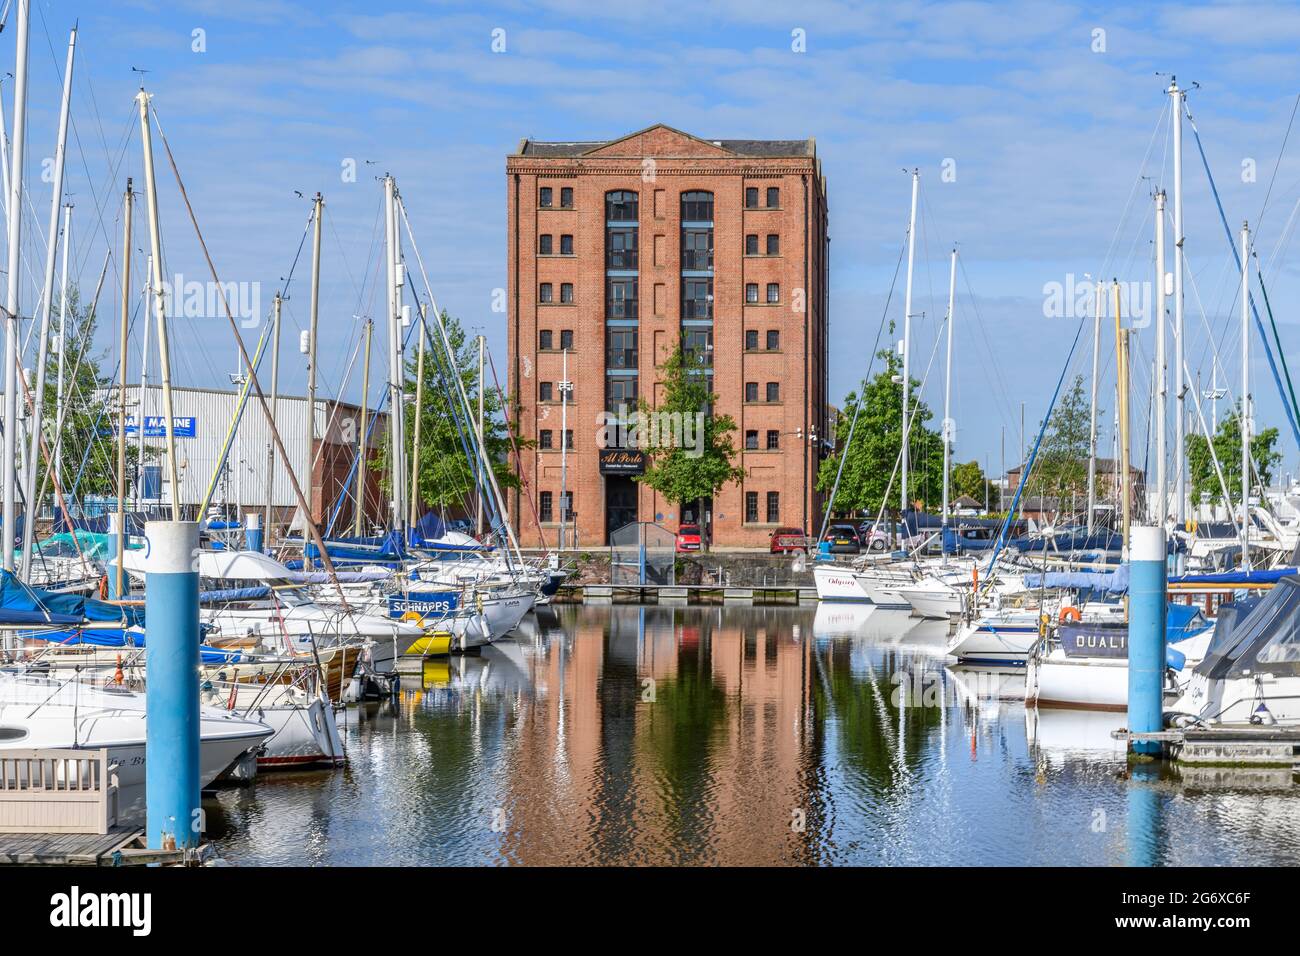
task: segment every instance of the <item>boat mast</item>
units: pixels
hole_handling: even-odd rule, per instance
[[[310,507],[314,480],[316,435],[315,431],[317,348],[321,243],[321,223],[323,211],[323,195],[318,191],[314,197],[313,220],[313,240],[310,312],[307,347],[307,379],[305,485],[307,490],[306,505]],[[309,567],[308,549],[311,536],[308,531],[308,526],[313,520],[312,515],[306,511],[302,514],[304,567]]]
[[[1090,539],[1094,529],[1096,502],[1096,475],[1098,430],[1097,425],[1097,403],[1099,372],[1099,358],[1101,339],[1101,324],[1104,294],[1103,281],[1098,280],[1095,287],[1094,320],[1091,386],[1089,459],[1087,489],[1087,533]]]
[[[418,511],[419,497],[418,491],[421,444],[421,424],[423,408],[426,340],[427,329],[425,323],[425,314],[426,306],[423,302],[420,307],[421,319],[418,337],[418,350],[413,430],[411,484],[408,518],[411,527],[415,526],[419,517]]]
[[[1171,99],[1173,134],[1174,198],[1173,221],[1174,263],[1173,295],[1174,299],[1175,394],[1177,405],[1174,458],[1175,464],[1175,517],[1178,525],[1185,526],[1187,518],[1187,473],[1185,443],[1186,412],[1185,407],[1186,388],[1184,362],[1184,299],[1183,288],[1184,254],[1182,169],[1182,117],[1185,92],[1178,87],[1176,78],[1172,77],[1168,91]]]
[[[1241,533],[1241,570],[1251,571],[1249,548],[1249,536],[1250,518],[1249,509],[1250,465],[1251,461],[1250,436],[1252,432],[1249,354],[1250,337],[1249,332],[1249,226],[1244,221],[1241,232],[1241,261],[1242,265],[1241,298],[1242,395],[1240,418],[1241,464],[1241,512],[1242,516]]]
[[[908,508],[908,456],[907,452],[910,392],[910,333],[912,301],[917,206],[919,187],[919,169],[912,170],[912,187],[908,237],[908,256],[904,313],[904,334],[902,348],[902,407],[900,493],[901,511],[904,516]]]
[[[118,383],[119,387],[117,458],[117,501],[116,586],[113,594],[120,599],[125,595],[124,558],[126,547],[125,497],[128,348],[128,334],[131,297],[130,274],[132,232],[133,180],[128,177],[124,196],[123,219],[123,250],[120,310]],[[143,430],[143,421],[138,421],[138,428]]]
[[[18,434],[17,378],[21,248],[23,160],[25,148],[29,18],[29,0],[18,0],[14,101],[14,133],[12,138],[10,188],[7,215],[7,288],[5,317],[5,388],[4,403],[2,528],[4,540],[2,554],[3,570],[13,572],[15,562],[15,546]]]
[[[1168,510],[1168,496],[1166,470],[1166,429],[1167,367],[1164,317],[1165,301],[1165,279],[1164,216],[1166,196],[1164,190],[1157,190],[1155,197],[1156,304],[1154,319],[1156,323],[1156,345],[1155,368],[1156,375],[1154,412],[1156,439],[1156,501],[1155,522],[1161,529],[1165,529]]]
[[[273,300],[272,357],[270,396],[271,419],[277,422],[278,386],[280,355],[281,323],[283,297],[281,292],[277,291]],[[267,440],[267,473],[266,496],[263,529],[267,547],[271,546],[272,516],[274,493],[274,441]]]
[[[383,180],[384,186],[387,246],[387,323],[389,338],[390,448],[390,476],[392,484],[390,508],[394,530],[400,530],[404,527],[405,494],[403,379],[400,311],[400,288],[399,239],[396,218],[395,181],[391,175],[386,175]]]
[[[368,457],[366,453],[368,448],[368,411],[369,379],[371,360],[371,345],[373,333],[373,320],[367,318],[365,322],[365,354],[363,372],[363,388],[361,406],[361,423],[357,441],[357,505],[353,525],[354,536],[360,537],[362,532],[366,499],[366,488]]]
[[[172,521],[181,522],[180,497],[181,493],[174,430],[174,416],[170,369],[169,345],[166,324],[166,307],[161,266],[161,242],[151,136],[148,115],[150,95],[142,88],[136,97],[141,123],[142,144],[151,245],[151,295],[157,327],[167,457],[172,496],[171,507]]]
[[[59,248],[59,208],[64,199],[64,161],[68,152],[68,112],[72,105],[73,83],[73,58],[77,49],[77,26],[68,36],[68,55],[64,63],[64,94],[59,106],[59,140],[55,149],[55,179],[49,201],[49,240],[45,245],[45,273],[40,302],[40,337],[36,347],[36,384],[32,396],[26,471],[23,480],[22,497],[26,503],[27,519],[22,524],[22,579],[27,580],[31,571],[31,547],[36,531],[36,474],[40,467],[40,427],[45,409],[45,368],[49,353],[49,308],[55,292],[55,255]],[[66,314],[66,296],[68,292],[68,221],[73,209],[69,206],[64,219],[64,304],[60,311]],[[55,436],[55,481],[59,480],[59,436]],[[59,365],[62,369],[62,339],[60,339]],[[57,400],[62,403],[62,381]]]
[[[954,424],[950,416],[951,378],[955,290],[955,281],[958,251],[954,245],[951,255],[947,331],[943,430],[944,464],[942,502],[942,527],[947,529],[949,522],[949,513],[951,457],[954,434]]]
[[[485,405],[485,336],[478,335],[478,399],[477,438],[479,446],[483,447],[484,435]],[[481,536],[483,532],[484,507],[483,492],[484,482],[480,480],[477,484],[476,526],[476,536]]]
[[[149,290],[152,279],[152,255],[147,255],[145,281],[141,291],[144,308],[143,335],[140,386],[137,415],[137,435],[136,508],[140,509],[143,498],[143,472],[145,457],[145,425],[147,418],[147,375],[151,325],[148,315],[151,306],[148,300]]]
[[[65,414],[65,397],[64,393],[67,335],[67,302],[71,217],[73,206],[70,202],[64,205],[64,219],[61,276],[60,284],[61,290],[59,329],[57,334],[58,354],[56,384],[56,433],[54,437],[53,466],[56,482],[62,488],[62,430]]]
[[[1113,281],[1113,293],[1117,354],[1117,384],[1119,425],[1118,429],[1120,477],[1117,486],[1122,496],[1122,543],[1124,559],[1127,561],[1131,523],[1131,480],[1129,434],[1130,423],[1128,401],[1128,344],[1127,331],[1122,328],[1121,319],[1120,287],[1118,281]]]

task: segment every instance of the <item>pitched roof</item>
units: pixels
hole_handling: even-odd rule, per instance
[[[815,139],[775,140],[743,139],[711,139],[698,137],[661,123],[625,135],[602,141],[542,141],[527,139],[521,141],[517,155],[541,158],[575,158],[599,152],[608,152],[608,148],[653,133],[666,133],[686,144],[709,147],[721,153],[728,153],[737,157],[756,158],[811,157],[816,156]]]

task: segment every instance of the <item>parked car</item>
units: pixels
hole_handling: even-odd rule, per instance
[[[867,549],[873,552],[882,552],[889,549],[891,545],[891,536],[888,528],[884,526],[872,526],[864,522],[859,528],[859,536]],[[901,526],[896,526],[895,541],[902,541],[903,534]]]
[[[790,527],[776,528],[770,535],[770,553],[794,553],[801,552],[806,553],[809,549],[809,542],[802,529]]]
[[[831,553],[848,554],[857,554],[861,552],[862,543],[857,530],[850,524],[843,523],[829,526],[826,533],[825,540]]]
[[[700,552],[703,548],[703,543],[700,526],[692,524],[684,524],[679,527],[676,538],[676,552],[683,553]]]

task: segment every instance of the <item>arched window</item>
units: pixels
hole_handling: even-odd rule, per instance
[[[635,191],[617,190],[606,193],[606,215],[607,221],[634,222],[638,220],[638,195]]]
[[[713,193],[706,191],[688,191],[681,194],[681,219],[685,222],[711,222],[713,218]]]

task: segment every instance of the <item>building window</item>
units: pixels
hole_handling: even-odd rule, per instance
[[[539,520],[545,523],[549,523],[553,521],[553,493],[549,491],[543,491],[539,493],[538,511],[539,509]]]
[[[758,492],[745,492],[745,521],[751,523],[756,523],[758,520]]]
[[[638,206],[638,194],[633,191],[621,191],[610,191],[606,195],[606,220],[613,222],[637,222],[639,217]]]
[[[634,270],[638,268],[638,228],[612,228],[607,230],[606,268],[612,270]]]
[[[548,450],[553,448],[553,432],[549,429],[544,429],[539,432],[538,447],[543,450]]]
[[[745,402],[754,402],[758,401],[758,383],[754,382],[746,382],[744,387],[745,389]]]
[[[747,430],[745,433],[745,448],[748,450],[758,450],[758,430]]]
[[[638,365],[637,338],[638,334],[635,329],[611,329],[607,331],[607,344],[606,367],[612,369],[636,369]]]
[[[553,192],[551,187],[541,187],[539,191],[539,206],[543,208],[550,208],[553,204]]]
[[[768,234],[766,238],[766,254],[770,256],[776,256],[780,254],[780,239],[778,234]]]
[[[779,208],[780,204],[780,191],[778,187],[768,187],[766,193],[766,202],[767,208]]]
[[[574,288],[572,283],[561,283],[561,295],[560,302],[566,304],[572,304],[574,300]]]
[[[780,446],[780,431],[773,429],[769,429],[766,434],[766,448],[769,450],[778,450]]]
[[[681,200],[681,218],[683,222],[713,222],[713,193],[705,191],[691,191],[682,193]]]
[[[759,300],[759,288],[757,283],[747,283],[745,287],[745,301],[748,303],[757,303]]]
[[[713,334],[711,329],[690,328],[683,330],[681,339],[684,359],[688,367],[712,366],[713,341]]]
[[[539,236],[538,251],[540,255],[552,255],[553,247],[552,235],[548,234],[543,234]]]
[[[698,271],[713,270],[713,230],[709,228],[687,228],[682,230],[682,258],[681,269],[686,270]]]
[[[561,350],[573,350],[573,334],[572,330],[562,330],[560,333],[560,346]]]
[[[541,283],[539,291],[539,301],[542,303],[549,303],[553,302],[553,288],[552,283]]]
[[[766,385],[766,402],[778,402],[780,398],[778,382],[768,382]]]
[[[748,187],[745,191],[745,207],[751,209],[758,208],[758,202],[759,192],[757,187]]]
[[[573,255],[573,236],[565,234],[560,236],[560,255]]]
[[[573,450],[574,446],[574,433],[572,429],[567,429],[564,434],[565,446],[566,450]]]
[[[758,350],[758,330],[745,330],[745,350],[750,351]]]
[[[780,299],[780,290],[779,283],[768,283],[766,287],[766,301],[770,304],[775,303],[779,303]]]
[[[768,330],[766,334],[766,348],[769,350],[780,350],[780,334],[779,330]]]
[[[637,279],[633,278],[612,278],[606,278],[606,297],[607,303],[606,318],[638,318]]]
[[[766,522],[773,524],[778,523],[780,519],[779,492],[769,491],[766,497]]]
[[[745,238],[745,255],[758,255],[759,251],[758,234],[747,234]]]
[[[709,278],[684,278],[682,282],[682,307],[681,318],[686,319],[711,319],[713,315],[713,280]]]
[[[539,402],[548,402],[552,400],[553,394],[553,383],[549,382],[539,382],[538,387],[538,398]]]
[[[606,411],[613,414],[618,415],[636,411],[637,401],[637,376],[627,375],[607,376],[606,391]]]
[[[560,206],[567,209],[573,208],[573,187],[561,187],[561,199]]]
[[[539,351],[548,351],[552,349],[553,345],[553,334],[551,330],[541,330],[539,333]]]

